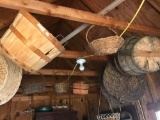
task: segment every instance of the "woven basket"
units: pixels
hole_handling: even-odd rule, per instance
[[[106,113],[108,114],[103,114],[97,115],[97,120],[120,120],[120,113]]]
[[[113,36],[102,38],[97,39],[91,42],[89,42],[88,38],[88,34],[92,27],[93,28],[94,26],[95,25],[91,26],[88,30],[86,34],[86,39],[88,43],[88,44],[94,53],[94,54],[99,55],[105,55],[112,54],[116,53],[123,44],[124,43],[124,39],[122,37],[118,36],[116,32],[115,31],[111,29],[109,29],[117,35]]]
[[[22,77],[22,69],[20,68],[6,57],[2,54],[0,52],[0,105],[5,104],[7,102],[14,96],[18,89],[20,85]]]
[[[68,89],[68,87],[69,87],[67,83],[56,83],[54,86],[55,92],[58,94],[62,94],[67,93]]]
[[[112,63],[108,63],[105,69],[103,76],[103,81],[105,89],[112,95],[116,97],[116,98],[120,98],[123,99],[128,102],[136,100],[139,100],[144,94],[147,87],[146,84],[146,77],[144,75],[138,76],[126,76],[120,73]]]
[[[61,54],[64,50],[64,48],[56,38],[41,24],[29,13],[26,11],[20,11],[16,17],[12,24],[2,37],[0,42],[0,46],[1,52],[9,58],[15,63],[21,67],[25,70],[29,72],[33,71],[37,71],[39,70],[54,59],[56,57]]]
[[[39,75],[42,75],[43,81],[41,83],[37,83],[31,84],[27,86],[22,86],[22,94],[24,95],[28,95],[37,93],[41,93],[44,92],[45,88],[45,79],[43,75],[41,74]]]

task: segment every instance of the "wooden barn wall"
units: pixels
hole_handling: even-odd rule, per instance
[[[71,96],[70,101],[68,95],[64,95],[66,96],[54,96],[54,98],[50,99],[50,96],[41,97],[41,100],[38,98],[33,97],[33,102],[31,99],[32,97],[15,97],[10,101],[6,104],[0,107],[0,120],[33,120],[34,116],[34,113],[29,113],[23,114],[22,112],[30,108],[34,108],[42,106],[49,106],[60,105],[64,105],[68,106],[68,108],[72,110],[75,110],[79,113],[77,114],[78,120],[83,120],[83,118],[85,118],[89,116],[89,114],[93,114],[88,112],[91,111],[95,110],[97,109],[92,107],[95,107],[88,103],[90,102],[90,100],[92,104],[96,99],[96,95],[82,96]],[[93,118],[92,120],[94,120]]]

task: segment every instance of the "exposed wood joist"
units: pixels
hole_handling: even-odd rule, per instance
[[[92,24],[109,27],[116,28],[123,30],[125,29],[125,28],[128,24],[129,23],[118,19],[112,18],[113,17],[99,15],[83,11],[69,8],[52,4],[41,2],[33,0],[28,1],[18,0],[0,0],[0,6],[3,7],[20,10],[23,9],[27,9],[28,11],[40,14],[47,15],[55,17],[59,17],[65,19],[87,23]],[[128,30],[134,32],[138,32],[150,35],[160,35],[160,30],[159,28],[151,27],[139,24],[132,24],[129,28]]]
[[[71,75],[72,71],[73,70],[64,70],[50,69],[42,69],[37,72],[25,73],[23,74],[30,75],[40,75],[40,73],[43,75],[61,75],[62,76]],[[96,71],[85,70],[81,72],[82,71],[76,70],[75,70],[72,75],[73,76],[99,76],[100,74]]]
[[[152,104],[147,104],[146,107],[147,105],[147,110],[152,110],[159,111],[160,109],[160,103],[154,103]]]
[[[97,55],[89,57],[91,55],[93,55],[85,52],[73,51],[69,51],[67,50],[65,51],[60,55],[57,57],[64,58],[73,58],[74,59],[80,57],[84,57],[87,56],[85,57],[89,56],[88,57],[87,59],[100,61],[108,61],[109,59],[109,57],[107,56],[95,56]]]
[[[7,9],[3,8],[0,8],[0,29],[6,28],[5,27],[10,25],[13,21],[14,20],[16,15],[17,15],[18,11],[14,10]]]
[[[153,86],[156,86],[155,80],[153,79],[151,74],[148,73],[147,76],[148,82],[148,86],[151,91],[150,90],[153,100],[153,102],[157,102],[159,98],[158,95],[156,87]]]
[[[12,99],[12,101],[30,101],[32,98],[33,96],[33,100],[50,100],[51,98],[48,94],[48,96],[46,95],[37,95],[29,96],[15,95]],[[66,94],[64,95],[52,95],[53,100],[54,99],[56,98],[57,99],[69,99],[69,96],[71,99],[84,98],[85,97],[94,98],[98,97],[98,94],[91,94],[85,95],[81,95],[69,94],[71,95]]]
[[[156,0],[147,0],[152,6],[160,12],[160,1]]]
[[[37,0],[40,1],[48,3],[53,3],[57,1],[58,0]]]

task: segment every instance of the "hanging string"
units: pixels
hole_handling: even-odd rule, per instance
[[[140,5],[135,14],[131,20],[128,24],[127,26],[121,34],[120,37],[122,37],[124,33],[125,33],[132,23],[138,14],[143,5],[145,1],[146,0],[142,0],[141,4]]]
[[[69,81],[73,74],[78,64],[76,62],[76,64],[73,69],[71,75],[69,76],[68,77],[65,81],[61,82],[63,83],[67,81]]]
[[[146,120],[143,109],[142,108],[141,102],[138,100],[138,102],[141,112],[143,119],[144,120]]]
[[[98,104],[98,116],[100,114],[100,110],[101,100],[101,94],[102,94],[100,89],[99,101]]]

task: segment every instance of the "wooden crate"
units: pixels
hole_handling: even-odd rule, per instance
[[[20,11],[13,23],[10,27],[2,37],[1,40],[1,44],[0,48],[3,53],[13,61],[21,67],[27,71],[37,71],[47,64],[48,63],[54,58],[61,54],[64,49],[64,48],[55,37],[46,30],[37,20],[26,11]]]

